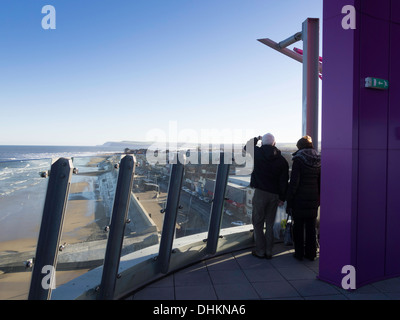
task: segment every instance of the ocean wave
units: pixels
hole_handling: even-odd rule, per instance
[[[45,195],[46,191],[42,189],[41,183],[44,189],[46,185],[47,187],[48,179],[41,178],[40,173],[51,169],[52,157],[56,155],[64,156],[69,155],[73,156],[73,166],[78,168],[80,172],[84,172],[97,171],[104,168],[99,168],[96,163],[93,167],[90,163],[92,157],[97,157],[106,153],[104,150],[99,151],[92,151],[52,153],[45,152],[37,153],[32,153],[24,152],[23,157],[29,157],[34,156],[42,159],[27,159],[4,162],[0,162],[0,198],[10,197],[17,192],[26,192],[25,188],[30,190],[33,188],[42,191],[39,191]],[[116,153],[108,152],[108,155],[104,158]],[[0,147],[0,157],[1,155],[1,145]]]
[[[15,191],[12,190],[8,190],[6,191],[0,192],[0,197],[8,196],[9,195],[13,192]]]
[[[17,181],[9,185],[11,186],[20,184],[28,182],[28,180],[20,180],[22,181]]]
[[[0,168],[0,176],[5,175],[12,174],[13,172],[14,171],[10,169],[7,167],[3,167],[5,168]]]
[[[14,191],[17,191],[25,189],[29,187],[28,185],[24,185],[24,186],[14,188]]]
[[[26,153],[20,154],[10,157],[0,155],[0,162],[17,161],[42,160],[47,159],[51,160],[52,159],[63,158],[88,157],[101,155],[106,154],[110,154],[121,153],[124,151],[116,151],[98,150],[96,151],[92,151],[70,152],[54,152],[32,153]]]

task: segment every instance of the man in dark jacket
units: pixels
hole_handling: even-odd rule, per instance
[[[316,220],[320,203],[320,181],[321,161],[320,156],[313,147],[312,140],[310,136],[305,136],[297,142],[298,151],[293,154],[293,163],[287,199],[287,212],[292,215],[294,221],[293,232],[295,252],[294,257],[300,260],[304,257],[310,260],[314,260],[316,256]],[[304,229],[305,231],[305,240],[304,237]]]
[[[252,253],[257,257],[270,259],[272,256],[273,240],[273,227],[276,215],[278,205],[282,206],[285,200],[287,190],[289,174],[289,169],[288,162],[281,154],[280,150],[275,147],[275,139],[272,134],[268,133],[261,137],[255,138],[248,141],[245,148],[252,156],[254,163],[254,167],[251,176],[250,186],[255,189],[252,201],[253,210],[252,213],[252,222],[254,227],[255,249]],[[259,140],[263,140],[261,147],[256,146]],[[264,223],[266,226],[266,231],[264,235]]]

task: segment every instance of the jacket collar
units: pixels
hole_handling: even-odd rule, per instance
[[[321,166],[321,158],[320,156],[315,149],[309,148],[304,148],[306,149],[301,149],[292,154],[293,156],[292,160],[298,159],[306,165],[310,167],[314,167],[317,168]]]

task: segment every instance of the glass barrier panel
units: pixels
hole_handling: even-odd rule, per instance
[[[122,251],[121,256],[158,244],[161,236],[163,225],[164,215],[163,210],[166,206],[167,197],[171,168],[170,164],[163,162],[149,163],[146,158],[146,153],[135,152],[136,164],[128,215],[130,222],[126,225]]]
[[[252,162],[250,157],[246,157],[241,150],[234,150],[233,161],[231,161],[229,174],[225,194],[225,200],[221,228],[227,228],[249,224],[251,224],[252,203],[251,203],[253,191],[250,187],[250,177],[252,170]]]
[[[43,159],[39,160],[34,160],[12,161],[0,162],[0,300],[14,300],[27,299],[29,291],[34,257],[36,253],[36,247],[39,234],[48,182],[47,176],[51,166],[51,159]]]
[[[202,163],[196,164],[186,164],[184,168],[184,174],[180,198],[180,207],[178,210],[176,232],[176,238],[187,236],[194,234],[208,231],[209,224],[217,169],[217,164],[214,164],[213,161],[204,161],[204,157]]]
[[[78,171],[72,175],[71,182],[64,220],[63,230],[60,241],[60,250],[58,254],[56,273],[56,285],[58,286],[71,280],[82,274],[103,264],[107,242],[108,232],[107,226],[110,224],[113,205],[118,176],[117,164],[120,162],[120,155],[110,155],[108,156],[74,157],[72,159],[74,169]]]

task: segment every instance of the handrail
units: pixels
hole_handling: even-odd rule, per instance
[[[44,206],[41,226],[37,245],[36,256],[32,273],[31,282],[28,298],[30,300],[46,300],[50,299],[52,289],[54,285],[55,269],[59,247],[60,238],[63,224],[66,206],[73,166],[70,159],[60,158],[51,167],[51,171]],[[47,274],[50,271],[50,275],[43,275],[43,273]],[[47,280],[51,281],[48,284]]]
[[[184,170],[184,165],[179,161],[172,166],[167,202],[163,224],[163,230],[160,245],[159,251],[159,255],[157,258],[158,265],[161,273],[167,273],[168,271],[171,253],[172,249],[172,245],[174,236],[176,223],[177,213],[179,206],[179,202]]]
[[[119,168],[120,169],[118,179],[115,196],[109,235],[107,243],[100,289],[98,299],[101,300],[106,300],[113,299],[116,281],[118,274],[118,270],[124,235],[125,225],[129,222],[127,218],[129,209],[135,165],[135,158],[131,155],[126,155],[121,161]]]
[[[224,158],[224,153],[220,153],[220,162],[217,169],[217,174],[214,191],[214,196],[212,204],[208,235],[207,242],[207,252],[211,254],[215,254],[218,243],[220,229],[225,197],[226,188],[229,174],[230,166],[229,164],[225,164]]]

